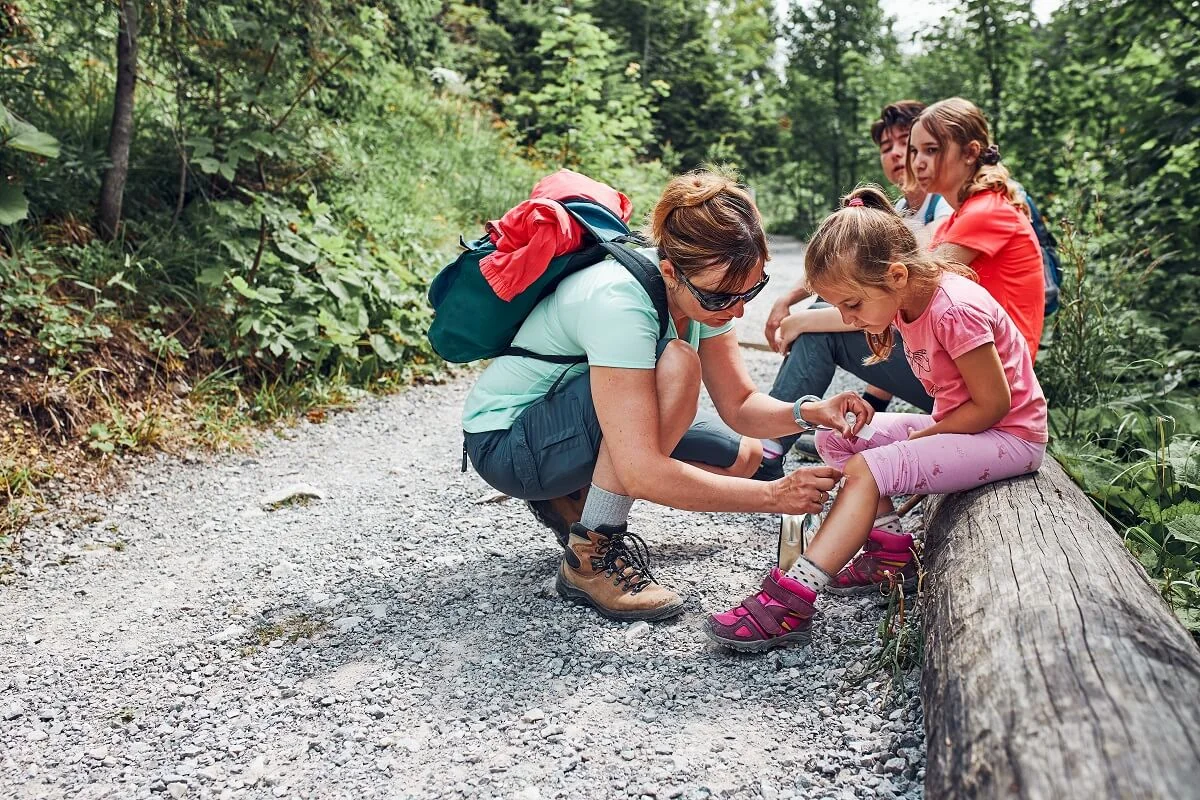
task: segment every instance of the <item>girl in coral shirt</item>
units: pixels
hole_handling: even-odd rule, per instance
[[[941,257],[971,266],[980,281],[1018,326],[1035,359],[1044,323],[1045,293],[1042,254],[1024,202],[1024,195],[1001,162],[999,149],[990,139],[987,120],[974,104],[957,96],[928,106],[914,121],[909,135],[908,178],[927,192],[941,194],[955,210],[934,235],[931,247]]]

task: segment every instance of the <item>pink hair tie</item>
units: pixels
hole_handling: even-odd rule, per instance
[[[855,197],[848,202],[847,207],[860,207],[864,206],[864,202],[861,198]]]

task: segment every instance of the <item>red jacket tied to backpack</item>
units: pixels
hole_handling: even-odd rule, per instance
[[[507,212],[500,220],[488,222],[486,229],[496,247],[496,252],[480,260],[480,272],[500,299],[508,301],[532,285],[545,271],[552,258],[580,248],[583,231],[557,201],[575,198],[584,198],[603,205],[627,223],[632,215],[632,203],[627,196],[605,184],[570,170],[562,169],[538,182],[532,190],[530,198]]]

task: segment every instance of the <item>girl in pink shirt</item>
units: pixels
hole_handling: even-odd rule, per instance
[[[846,482],[807,551],[786,573],[775,567],[763,582],[761,590],[733,609],[708,617],[709,637],[734,649],[757,651],[807,637],[818,591],[848,594],[870,590],[890,577],[915,584],[911,537],[901,529],[890,498],[896,494],[957,492],[1039,469],[1047,445],[1047,408],[1024,336],[1003,308],[981,287],[970,269],[922,250],[881,189],[868,185],[845,197],[843,208],[828,217],[808,244],[804,263],[809,289],[840,309],[844,321],[863,330],[875,359],[886,360],[893,346],[893,324],[902,335],[905,354],[913,370],[934,399],[933,415],[880,413],[855,421],[852,437],[821,429],[815,441],[825,463],[843,470]]]

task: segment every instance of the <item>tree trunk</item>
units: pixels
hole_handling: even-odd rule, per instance
[[[984,0],[979,4],[977,25],[981,35],[985,69],[988,79],[990,130],[993,141],[999,141],[1002,118],[1001,98],[1003,89],[1003,77],[1001,73],[1001,64],[1006,37],[1004,33],[1008,24],[1003,3],[995,3]]]
[[[117,79],[108,151],[110,166],[104,176],[99,200],[98,225],[101,237],[109,241],[116,238],[121,216],[124,190],[129,168],[129,155],[133,132],[133,115],[134,93],[137,76],[137,13],[134,0],[120,0],[117,45]]]
[[[834,130],[831,139],[831,174],[832,188],[831,197],[826,199],[828,207],[835,209],[842,190],[842,172],[841,155],[846,131],[841,130],[844,96],[842,61],[844,49],[840,34],[836,34],[834,48],[831,59],[833,74],[832,91],[834,102],[833,126]]]
[[[1200,652],[1112,529],[1056,462],[1049,457],[1039,473],[932,500],[928,512],[925,550],[927,594],[923,608],[926,654],[922,685],[928,754],[924,792],[927,798],[1196,798],[1200,779]]]

